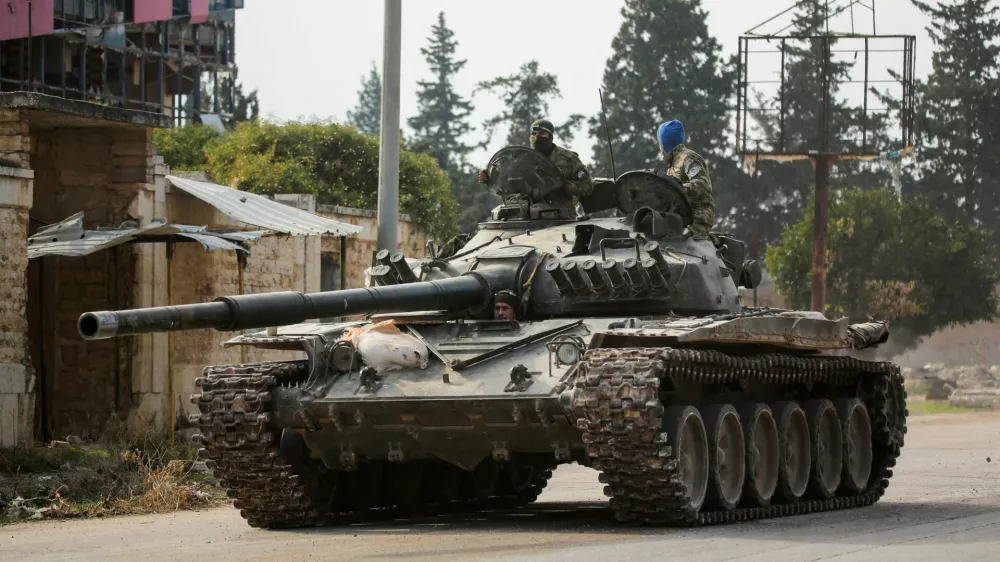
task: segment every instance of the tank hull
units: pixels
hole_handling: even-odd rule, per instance
[[[416,329],[444,360],[433,367],[384,373],[365,387],[356,376],[343,375],[326,384],[310,378],[310,362],[209,368],[199,383],[206,392],[196,398],[206,451],[252,525],[267,527],[293,526],[426,512],[518,506],[535,500],[556,465],[574,461],[597,469],[618,519],[656,523],[707,524],[873,504],[883,494],[905,434],[905,395],[898,369],[890,363],[860,359],[842,324],[799,316],[742,316],[719,320],[674,319],[656,326],[619,319],[590,319],[585,322],[547,321],[519,327],[506,337],[472,338],[486,359],[466,365],[435,344],[436,332],[453,333],[451,323],[423,324]],[[559,365],[549,348],[573,335],[587,335],[588,350],[571,365]],[[285,463],[275,474],[246,479],[251,466],[271,467]],[[234,429],[219,420],[236,420],[259,425],[258,429]],[[256,435],[235,447],[229,435]],[[244,459],[250,453],[261,456],[262,466]],[[519,365],[532,376],[511,376]],[[470,345],[458,356],[469,362]],[[252,395],[266,402],[246,401]]]

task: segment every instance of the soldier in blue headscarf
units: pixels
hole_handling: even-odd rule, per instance
[[[684,145],[686,134],[683,124],[678,120],[673,120],[660,125],[657,132],[657,137],[661,150],[661,159],[654,169],[656,173],[673,177],[681,183],[692,206],[694,221],[690,228],[697,237],[707,236],[714,225],[715,217],[715,208],[711,182],[705,162],[701,156]]]

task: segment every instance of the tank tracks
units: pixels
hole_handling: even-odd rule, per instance
[[[514,465],[520,471],[515,477],[509,468],[483,465],[494,472],[476,480],[470,473],[448,472],[449,466],[419,466],[394,464],[383,461],[374,464],[375,469],[356,472],[325,471],[317,461],[291,462],[281,453],[281,435],[272,425],[268,406],[274,390],[281,386],[294,386],[305,381],[308,371],[306,361],[208,367],[196,383],[203,393],[191,396],[200,413],[189,417],[200,430],[199,439],[203,446],[199,455],[220,480],[242,515],[252,527],[281,528],[315,526],[428,513],[436,514],[515,507],[534,501],[546,485],[555,465]],[[399,476],[413,473],[415,468],[438,477],[423,486],[395,486]],[[384,472],[397,477],[383,477]]]
[[[576,379],[573,406],[578,428],[583,430],[589,456],[598,470],[611,506],[618,520],[686,525],[706,525],[859,507],[875,503],[885,492],[906,433],[905,391],[899,369],[890,363],[870,362],[844,357],[803,357],[781,354],[737,356],[714,351],[659,348],[653,349],[594,349],[587,352]],[[851,496],[840,490],[832,497],[803,496],[797,501],[754,506],[745,496],[733,510],[693,510],[669,433],[662,431],[665,410],[659,394],[661,385],[710,384],[750,385],[763,383],[768,390],[795,389],[805,393],[814,385],[853,390],[868,410],[872,433],[872,466],[867,488]]]

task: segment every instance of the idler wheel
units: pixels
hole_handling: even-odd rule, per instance
[[[812,464],[811,486],[813,492],[817,497],[833,498],[840,483],[843,470],[843,444],[841,424],[833,403],[826,399],[817,399],[806,402],[805,410],[809,423],[809,427],[812,444]]]
[[[698,410],[693,406],[673,406],[666,409],[663,419],[663,429],[668,435],[668,441],[671,445],[671,459],[676,461],[678,474],[686,492],[686,509],[696,512],[701,509],[706,498],[709,478],[709,454],[705,424]]]
[[[805,413],[796,402],[781,402],[776,405],[779,452],[779,466],[778,493],[785,502],[795,502],[804,495],[809,482],[811,459],[811,451],[809,427]]]
[[[746,451],[746,475],[743,496],[745,502],[754,506],[765,507],[769,506],[778,485],[780,453],[777,424],[770,408],[764,403],[743,404],[739,409],[743,428]]]
[[[713,509],[733,510],[739,502],[744,484],[746,471],[744,434],[739,415],[731,404],[706,406],[704,418],[706,423],[709,458],[709,483],[706,500]]]
[[[846,490],[855,493],[859,493],[865,490],[870,476],[873,456],[872,447],[872,429],[871,422],[867,409],[858,398],[839,399],[836,404],[836,410],[842,425],[843,457],[843,465],[842,482]]]

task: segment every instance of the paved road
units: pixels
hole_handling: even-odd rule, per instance
[[[0,552],[4,560],[252,560],[391,560],[560,560],[613,562],[619,560],[780,561],[785,562],[832,559],[862,561],[1000,560],[1000,414],[912,416],[906,445],[887,495],[875,506],[854,510],[699,529],[663,529],[617,526],[607,508],[594,472],[575,465],[560,468],[537,505],[522,511],[299,531],[261,531],[248,528],[233,508],[104,520],[41,522],[0,527]]]

